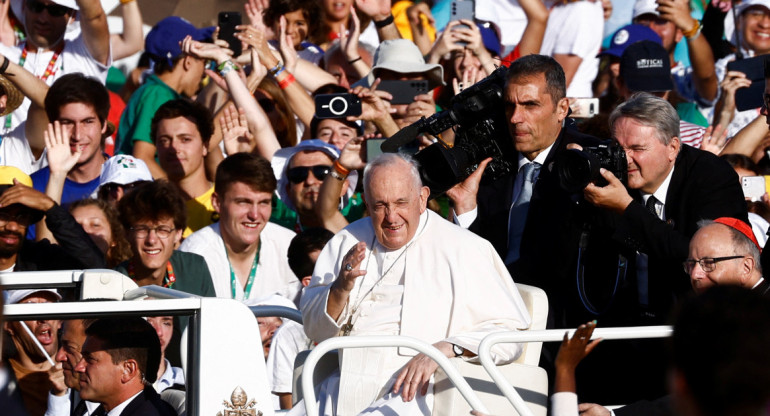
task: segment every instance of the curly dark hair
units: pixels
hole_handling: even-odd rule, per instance
[[[124,228],[128,230],[135,224],[143,220],[156,221],[169,217],[173,219],[174,227],[179,230],[185,229],[187,220],[186,204],[180,191],[175,185],[165,180],[157,180],[144,183],[125,195],[118,203],[118,211],[120,220]]]
[[[319,18],[322,13],[319,0],[271,0],[267,8],[264,13],[263,20],[264,24],[271,28],[280,21],[280,17],[288,13],[298,11],[302,11],[303,16],[308,26],[308,39],[316,39],[321,33],[322,26]]]
[[[104,213],[109,225],[112,237],[108,250],[105,254],[105,259],[108,267],[113,268],[124,261],[129,259],[132,255],[130,245],[126,238],[125,229],[119,220],[118,214],[116,209],[105,201],[97,199],[90,198],[76,201],[70,205],[69,212],[72,213],[76,209],[82,207],[94,206],[100,209]]]

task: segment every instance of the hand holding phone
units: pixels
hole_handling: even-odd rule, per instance
[[[742,187],[744,194],[745,198],[749,199],[752,201],[760,201],[765,193],[766,192],[765,177],[763,176],[744,176],[742,179]]]
[[[231,11],[229,12],[220,12],[218,15],[218,23],[219,33],[218,38],[224,40],[228,43],[228,47],[236,57],[242,55],[242,46],[241,42],[235,35],[237,26],[241,25],[242,21],[241,13],[237,12]]]

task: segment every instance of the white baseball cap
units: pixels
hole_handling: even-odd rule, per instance
[[[657,9],[658,5],[656,0],[637,0],[634,4],[633,9],[632,18],[635,19],[640,16],[646,14],[653,14],[659,16]]]
[[[5,304],[16,304],[20,302],[31,295],[39,293],[43,293],[52,294],[56,299],[58,301],[62,299],[61,295],[54,289],[22,289],[18,290],[4,290]]]
[[[152,176],[145,162],[142,160],[130,155],[117,155],[110,158],[104,163],[98,186],[91,197],[96,197],[100,188],[104,185],[110,183],[114,183],[120,185],[125,185],[139,181],[153,181]]]

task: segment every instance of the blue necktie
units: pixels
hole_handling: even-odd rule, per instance
[[[533,162],[525,164],[517,176],[517,183],[521,183],[521,190],[510,211],[509,218],[508,252],[505,261],[508,266],[519,259],[521,239],[526,222],[529,208],[529,203],[532,196],[534,183],[541,166],[539,163]]]

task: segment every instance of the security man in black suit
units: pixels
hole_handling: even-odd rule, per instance
[[[142,415],[153,416],[176,416],[176,411],[167,403],[163,401],[151,385],[156,379],[161,356],[159,339],[153,327],[144,319],[137,317],[128,318],[105,318],[97,320],[86,329],[86,340],[82,347],[82,358],[74,370],[79,373],[80,395],[82,399],[102,404],[93,414],[100,415],[110,412],[122,416]]]
[[[569,111],[564,71],[552,57],[530,54],[515,61],[509,66],[503,99],[511,138],[518,156],[519,170],[490,183],[479,186],[479,181],[486,163],[482,162],[479,169],[465,181],[447,192],[453,203],[456,222],[490,241],[506,263],[515,281],[542,288],[549,297],[548,329],[573,327],[598,317],[584,307],[578,295],[575,283],[579,242],[585,227],[592,223],[588,218],[598,210],[581,200],[580,195],[567,192],[560,187],[557,169],[557,155],[564,153],[568,144],[575,143],[585,146],[594,146],[602,143],[599,139],[579,133],[574,128],[564,127]],[[617,264],[598,261],[585,269],[607,281],[593,285],[612,288],[612,281],[617,275]],[[613,250],[612,244],[603,244],[599,235],[608,235],[592,225],[592,253],[605,255]]]

